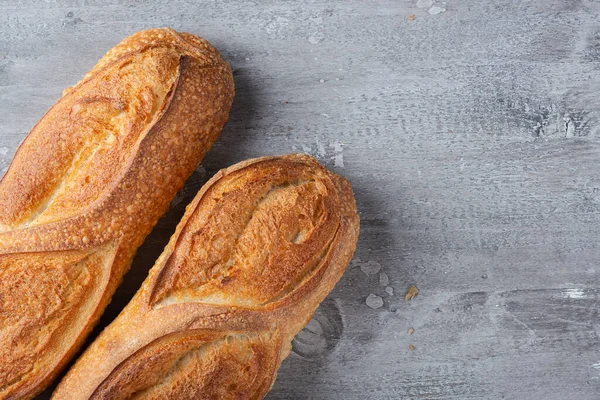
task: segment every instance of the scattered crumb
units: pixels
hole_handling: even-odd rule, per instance
[[[413,14],[409,15],[405,18],[409,21],[412,21],[416,19],[416,15],[411,15]]]
[[[386,293],[391,296],[393,296],[394,290],[392,287],[389,286],[385,288]]]
[[[245,60],[248,61],[251,59],[247,57],[246,56]]]
[[[366,305],[369,307],[373,309],[377,309],[383,306],[383,300],[381,297],[374,294],[370,294],[366,299]]]
[[[324,83],[326,81],[324,79],[320,79],[319,81],[320,83]]]
[[[411,344],[410,346],[409,344],[409,350],[411,350],[411,351],[415,350],[415,346]]]
[[[415,331],[414,328],[410,327],[412,328],[409,328],[407,332],[409,334],[407,335],[412,335],[414,332]]]
[[[405,296],[405,300],[408,301],[412,299],[418,294],[419,294],[419,291],[416,285],[412,285],[407,291]]]

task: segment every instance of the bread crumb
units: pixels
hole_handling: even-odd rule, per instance
[[[415,350],[415,346],[411,344],[410,346],[409,344],[409,350],[411,350],[411,351]]]
[[[412,21],[416,19],[416,15],[411,15],[413,14],[409,15],[405,18],[409,21]]]
[[[407,291],[405,296],[405,300],[408,301],[412,299],[418,294],[419,294],[419,291],[416,285],[412,285]]]
[[[412,328],[409,328],[407,332],[409,334],[407,335],[412,335],[414,332],[415,331],[414,328],[410,327]]]

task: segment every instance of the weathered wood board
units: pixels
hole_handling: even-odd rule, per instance
[[[0,11],[0,169],[7,166],[19,142],[67,86],[76,82],[108,49],[135,30],[165,25],[202,35],[218,47],[233,66],[237,92],[231,118],[219,142],[140,251],[135,263],[101,323],[108,323],[135,292],[173,230],[186,204],[205,180],[221,168],[252,156],[307,151],[352,181],[361,215],[362,232],[354,263],[304,332],[296,340],[293,353],[284,363],[269,399],[599,399],[600,395],[600,81],[600,2],[593,0],[455,0],[249,1],[199,1],[1,0]],[[404,292],[415,283],[421,294],[406,303]]]

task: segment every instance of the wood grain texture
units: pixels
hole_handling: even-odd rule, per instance
[[[66,86],[75,83],[107,49],[135,30],[164,25],[201,35],[215,45],[233,66],[237,92],[230,119],[218,143],[139,252],[133,267],[102,322],[107,324],[137,290],[200,184],[221,168],[250,157],[304,150],[352,182],[361,216],[361,236],[355,260],[305,331],[296,338],[293,353],[284,363],[269,399],[385,399],[408,398],[447,399],[597,399],[600,392],[600,318],[598,314],[600,241],[600,179],[597,172],[600,149],[600,3],[590,0],[491,1],[449,0],[433,4],[445,12],[417,7],[417,0],[345,1],[231,1],[219,2],[167,1],[25,0],[17,2],[0,1],[0,160],[6,167],[19,142]],[[409,302],[404,301],[405,290],[416,283],[421,293]]]

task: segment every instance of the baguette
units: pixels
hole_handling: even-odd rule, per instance
[[[312,158],[303,154],[249,160],[219,172],[204,186],[190,205],[167,246],[138,292],[119,316],[86,351],[62,381],[53,395],[54,400],[101,399],[259,399],[265,395],[274,382],[278,367],[291,350],[291,341],[310,319],[316,308],[332,289],[341,276],[354,253],[359,227],[359,221],[351,188],[346,180],[328,171]]]
[[[68,89],[25,138],[0,184],[0,399],[32,398],[52,381],[78,349],[99,318],[131,263],[137,249],[219,134],[227,118],[233,96],[233,77],[229,66],[209,43],[199,37],[166,29],[154,29],[134,34],[109,51],[77,85]]]

